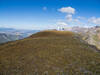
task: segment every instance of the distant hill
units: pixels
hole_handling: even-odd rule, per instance
[[[81,35],[82,35],[83,40],[84,40],[88,43],[95,46],[100,49],[100,26],[95,26],[90,28],[78,27],[74,27],[73,26],[72,31],[80,34]]]
[[[43,31],[35,34],[34,34],[27,38],[20,40],[12,42],[9,42],[5,44],[0,45],[0,75],[100,75],[100,55],[99,50],[95,49],[97,48],[88,44],[80,38],[78,34],[76,33],[64,31]]]
[[[0,28],[0,44],[3,43],[5,43],[9,41],[13,41],[22,39],[27,37],[37,32],[39,32],[39,30],[21,30],[10,28]]]
[[[0,33],[0,44],[3,43],[10,42],[8,41],[13,41],[25,38],[19,35],[15,35],[3,33]]]
[[[84,37],[83,35],[83,40],[84,40],[89,43],[89,44],[94,45],[99,49],[100,49],[100,27],[92,27],[91,29],[90,27],[85,35]]]

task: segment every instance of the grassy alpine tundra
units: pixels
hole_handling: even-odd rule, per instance
[[[25,39],[12,42],[9,42],[5,44],[0,45],[0,75],[100,75],[100,55],[99,50],[96,49],[96,47],[89,45],[85,42],[75,33],[70,32],[66,31],[42,31],[30,36],[31,37],[25,38]]]

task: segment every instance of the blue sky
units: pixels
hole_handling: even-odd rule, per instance
[[[100,0],[0,0],[0,27],[4,27],[20,29],[41,29],[56,28],[57,24],[59,24],[71,26],[75,26],[79,25],[77,26],[93,25],[91,26],[96,25],[100,25]],[[63,11],[59,11],[60,9],[65,8],[65,11],[67,7],[68,9],[68,7],[75,9],[74,14],[66,12],[64,14]],[[68,19],[66,19],[66,16],[72,19],[68,23]],[[90,20],[89,21],[89,22],[86,21]],[[78,22],[75,21],[77,20]]]

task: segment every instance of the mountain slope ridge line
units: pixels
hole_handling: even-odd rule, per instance
[[[85,42],[81,42],[80,39],[81,39],[76,33],[64,31],[43,31],[32,35],[30,37],[20,40],[12,42],[6,44],[0,45],[0,70],[1,68],[0,74],[5,75],[5,74],[8,75],[14,74],[15,75],[27,75],[25,74],[32,75],[36,75],[36,73],[40,75],[42,75],[46,72],[51,75],[57,75],[58,73],[62,75],[62,74],[69,75],[75,75],[86,74],[86,70],[87,72],[87,74],[100,74],[99,71],[99,66],[98,66],[100,63],[99,56],[100,58],[100,53],[95,51],[95,49],[91,47],[87,44]],[[73,64],[74,62],[78,62],[74,64]],[[84,69],[84,71],[82,70],[80,69]],[[45,36],[44,34],[45,32]],[[37,38],[39,39],[36,39]],[[48,39],[45,39],[46,38]],[[70,64],[72,65],[69,65]]]

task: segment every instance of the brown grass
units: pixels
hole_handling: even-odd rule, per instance
[[[13,42],[8,43],[0,46],[0,75],[100,75],[100,53],[99,53],[93,48],[87,44],[77,37],[76,36],[76,35],[71,32],[55,31],[44,31],[33,35],[31,37],[21,40]],[[51,36],[53,37],[50,37]],[[35,38],[32,38],[33,37]],[[38,37],[40,38],[37,38]]]
[[[35,34],[31,36],[32,38],[35,37],[61,37],[64,36],[62,37],[66,36],[70,36],[74,35],[74,33],[69,31],[55,31],[57,30],[50,31],[46,30],[48,31],[42,31]]]

